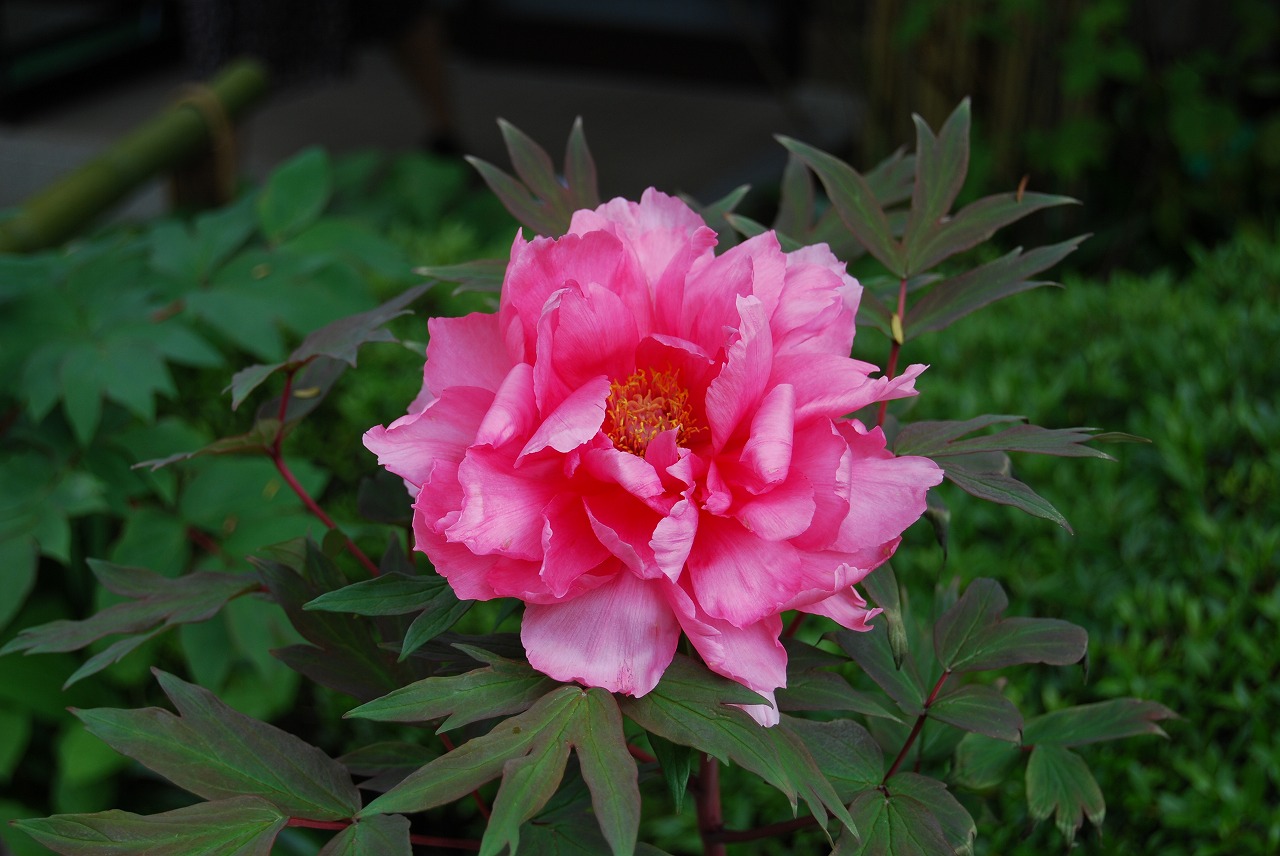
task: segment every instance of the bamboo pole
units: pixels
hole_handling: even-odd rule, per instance
[[[226,67],[207,87],[197,87],[192,94],[144,123],[102,154],[25,200],[13,217],[0,223],[0,252],[27,252],[59,244],[71,237],[92,220],[155,175],[171,170],[211,147],[243,113],[266,93],[267,77],[264,67],[254,60],[239,60]]]

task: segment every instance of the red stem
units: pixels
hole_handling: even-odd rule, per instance
[[[784,638],[791,638],[797,633],[808,614],[804,612],[797,612],[793,619],[786,628],[783,634]]]
[[[817,821],[811,814],[791,820],[777,823],[749,830],[722,830],[718,832],[704,835],[704,840],[709,839],[721,844],[743,842],[781,835],[816,825]]]
[[[414,834],[410,834],[410,843],[418,845],[472,851],[480,850],[481,842],[469,839],[458,839]],[[298,818],[289,818],[287,826],[328,830],[342,830],[353,824],[352,820],[334,821],[321,821]]]
[[[726,856],[725,845],[715,837],[723,832],[723,818],[720,791],[718,761],[709,755],[701,755],[697,799],[698,826],[702,837],[705,856]]]
[[[891,335],[892,341],[889,359],[885,375],[888,380],[896,377],[896,369],[901,345],[891,328]],[[901,278],[900,283],[897,313],[899,323],[904,329],[906,321],[906,306],[907,284],[906,278]],[[881,401],[877,421],[877,426],[882,428],[887,412],[888,400]]]
[[[627,744],[627,748],[631,756],[642,763],[655,763],[658,759],[633,744]]]
[[[338,530],[338,526],[307,492],[285,464],[282,451],[284,428],[288,402],[291,395],[294,376],[294,371],[289,371],[286,375],[278,416],[279,426],[268,453],[281,476],[303,503],[305,507],[329,529]],[[344,535],[345,548],[375,577],[380,575],[380,570],[370,558],[360,550],[350,537]]]
[[[942,673],[924,704],[925,711],[918,716],[904,744],[887,773],[882,780],[881,787],[885,785],[896,773],[905,759],[916,739],[917,739],[927,717],[928,708],[933,704],[944,684],[952,673],[949,669]]]

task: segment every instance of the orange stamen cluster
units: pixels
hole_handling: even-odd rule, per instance
[[[677,445],[686,446],[693,436],[706,430],[698,424],[689,402],[689,393],[680,385],[678,372],[674,370],[661,371],[640,369],[623,381],[611,381],[602,431],[613,441],[615,448],[640,456],[644,455],[649,443],[660,434],[673,428],[677,430]]]

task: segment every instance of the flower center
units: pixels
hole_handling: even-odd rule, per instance
[[[602,431],[613,441],[615,448],[640,456],[644,455],[649,443],[660,434],[674,428],[677,432],[676,440],[678,445],[686,447],[691,437],[706,430],[699,426],[689,402],[689,393],[680,385],[678,370],[661,371],[640,369],[623,381],[611,381]]]

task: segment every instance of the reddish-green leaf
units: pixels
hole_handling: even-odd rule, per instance
[[[357,365],[357,353],[360,346],[370,342],[396,341],[394,336],[384,328],[389,321],[408,313],[407,307],[416,300],[430,287],[426,283],[406,290],[394,298],[373,309],[335,321],[307,335],[297,348],[290,354],[289,363],[297,365],[322,356],[343,361],[353,367]]]
[[[439,576],[410,576],[394,573],[389,573],[349,585],[323,594],[302,606],[307,610],[319,610],[333,612],[346,612],[361,615],[398,615],[417,611],[426,607],[447,583]]]
[[[504,764],[556,741],[580,706],[585,693],[580,687],[564,686],[540,698],[528,711],[500,722],[488,733],[465,743],[409,775],[401,783],[366,806],[360,814],[365,817],[379,814],[421,811],[453,801],[503,774]]]
[[[902,455],[919,455],[936,458],[994,452],[1024,452],[1066,457],[1093,457],[1111,459],[1107,454],[1081,444],[1095,439],[1097,429],[1082,427],[1059,429],[1049,429],[1027,424],[1018,424],[990,434],[965,436],[995,424],[1026,421],[1024,417],[1003,415],[988,415],[965,421],[916,422],[903,427],[894,440],[895,453]]]
[[[945,458],[938,463],[942,466],[946,478],[971,495],[989,501],[1014,507],[1027,513],[1057,523],[1069,532],[1073,531],[1067,521],[1055,507],[1024,483],[1014,478],[999,473],[970,470]]]
[[[157,670],[156,676],[180,715],[156,708],[133,710],[102,709],[75,711],[88,730],[112,746],[185,789],[208,799],[222,799],[240,795],[260,796],[290,816],[324,820],[352,817],[361,802],[346,770],[320,750],[271,725],[250,718],[230,708],[210,692]]]
[[[1017,745],[970,731],[957,746],[952,774],[955,783],[967,789],[983,791],[995,788],[1007,781],[1011,769],[1023,754],[1022,749]]]
[[[0,655],[13,652],[48,653],[77,650],[104,637],[116,634],[144,634],[118,641],[86,662],[67,681],[67,686],[112,664],[162,630],[175,625],[204,621],[216,613],[231,599],[257,587],[257,582],[251,575],[235,575],[212,572],[197,572],[170,579],[145,569],[121,566],[90,559],[91,567],[107,587],[117,593],[140,598],[111,606],[81,621],[59,620],[23,630],[0,650]]]
[[[1149,734],[1168,736],[1156,723],[1161,720],[1176,718],[1176,714],[1164,706],[1154,702],[1135,699],[1116,699],[1098,703],[1073,707],[1051,712],[1029,720],[1025,726],[1023,740],[1028,745],[1047,743],[1064,746],[1074,746]]]
[[[508,259],[481,259],[450,265],[426,266],[415,268],[414,272],[420,275],[432,277],[448,283],[456,283],[462,290],[500,292],[508,263]]]
[[[1041,209],[1066,204],[1078,204],[1076,200],[1067,197],[1035,193],[1007,193],[985,197],[970,204],[951,217],[930,226],[926,225],[922,234],[914,244],[915,249],[903,271],[893,271],[899,275],[917,274],[929,270],[946,258],[969,249],[989,239],[997,230]]]
[[[854,690],[844,678],[832,672],[822,671],[807,671],[789,675],[788,687],[777,691],[776,696],[779,709],[787,711],[851,711],[870,716],[902,721],[900,716],[881,701],[879,696]]]
[[[1015,743],[1019,740],[1023,719],[1017,708],[993,687],[981,685],[966,685],[938,697],[929,708],[929,717],[970,732],[974,732]]]
[[[521,825],[539,812],[553,796],[563,777],[570,749],[570,743],[562,739],[547,739],[526,755],[509,760],[503,765],[502,778],[482,840],[480,852],[481,856],[496,856],[508,846],[513,854],[517,851]]]
[[[919,114],[912,117],[917,131],[916,167],[911,206],[904,237],[904,247],[909,263],[917,256],[926,237],[948,213],[962,187],[967,174],[969,156],[970,106],[966,97],[945,123],[937,137]],[[912,264],[913,270],[920,271],[928,268]]]
[[[977,831],[974,820],[961,803],[953,796],[944,783],[933,778],[912,773],[898,773],[886,784],[893,798],[907,797],[919,801],[937,821],[952,851],[960,856],[972,854]]]
[[[858,792],[879,786],[884,774],[884,763],[882,750],[868,731],[853,720],[847,719],[819,722],[786,717],[783,723],[803,740],[825,777],[830,781],[842,801],[849,802]]]
[[[572,724],[571,737],[574,743],[581,774],[591,794],[592,810],[614,854],[631,854],[635,848],[641,810],[637,764],[628,751],[621,713],[614,697],[601,689],[591,689],[587,693],[579,715]]]
[[[934,630],[934,648],[939,661],[946,669],[959,672],[986,670],[1032,663],[1067,665],[1080,661],[1087,651],[1087,634],[1083,629],[1062,620],[1030,618],[1004,618],[1003,613],[1008,604],[1004,591],[996,581],[980,577],[971,584],[960,599],[939,618]]]
[[[891,563],[887,562],[863,579],[862,586],[875,605],[881,608],[895,665],[899,668],[910,650],[902,612],[899,587]]]
[[[470,600],[462,601],[457,598],[452,588],[446,585],[440,588],[426,607],[411,623],[405,634],[398,660],[403,662],[424,644],[448,630],[469,611],[474,602]]]
[[[1068,841],[1073,841],[1086,815],[1095,826],[1101,825],[1105,816],[1105,801],[1096,781],[1083,760],[1077,755],[1064,747],[1053,744],[1036,745],[1031,752],[1026,771],[1026,786],[1028,809],[1033,819],[1038,822],[1055,813],[1055,824]]]
[[[477,721],[524,711],[554,688],[556,683],[527,664],[459,646],[491,665],[456,676],[428,678],[411,684],[349,711],[346,716],[382,721],[403,722],[424,722],[447,716],[437,731],[446,731]]]
[[[53,851],[68,856],[150,856],[155,853],[170,856],[270,856],[276,835],[287,825],[288,817],[270,803],[254,797],[244,796],[209,802],[147,816],[116,810],[87,814],[67,814],[35,819],[21,819],[12,823]]]
[[[277,362],[269,364],[255,364],[242,369],[234,374],[231,383],[225,391],[229,390],[232,395],[232,409],[236,410],[249,394],[269,377],[286,364]]]
[[[861,837],[857,838],[847,833],[842,836],[832,856],[936,856],[953,852],[940,823],[924,803],[911,796],[887,793],[871,788],[856,795],[849,807]]]
[[[339,832],[320,851],[318,856],[412,856],[412,847],[410,840],[410,824],[408,819],[400,815],[379,815],[359,820]]]
[[[834,635],[837,642],[858,664],[901,708],[909,716],[916,716],[924,712],[925,690],[913,657],[908,652],[900,668],[895,664],[883,621],[877,616],[871,632],[839,631]]]
[[[550,156],[531,138],[506,120],[498,118],[498,124],[516,174],[528,189],[558,214],[562,216],[566,213],[561,208],[562,187],[556,176],[556,171]]]
[[[566,146],[564,175],[567,193],[573,210],[586,209],[593,209],[599,206],[601,201],[598,189],[597,167],[586,143],[582,117],[575,118]]]
[[[904,276],[908,273],[901,245],[894,239],[888,218],[865,179],[851,167],[833,156],[793,139],[779,136],[780,142],[814,171],[822,182],[843,223],[861,244],[894,275]]]
[[[995,301],[1038,287],[1058,284],[1051,281],[1029,279],[1033,275],[1054,266],[1074,250],[1088,235],[1083,235],[1058,244],[1033,249],[1025,253],[1019,248],[998,259],[935,284],[928,293],[910,308],[905,327],[907,341],[925,333],[943,329],[963,317]]]

